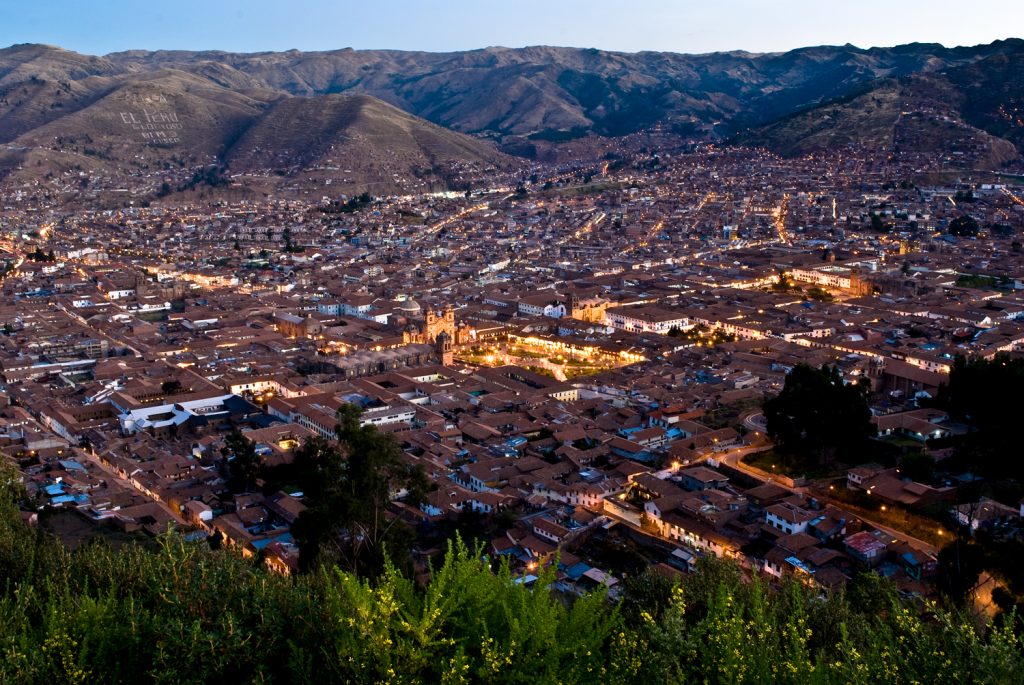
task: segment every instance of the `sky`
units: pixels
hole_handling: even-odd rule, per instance
[[[912,42],[938,42],[947,46],[980,44],[1007,37],[1024,37],[1024,0],[988,0],[971,3],[949,0],[510,0],[500,3],[487,0],[9,0],[0,0],[0,47],[18,43],[46,43],[93,55],[129,49],[215,49],[238,52],[380,48],[450,52],[492,46],[560,45],[632,52],[647,50],[698,53],[738,49],[759,52],[781,51],[812,45],[888,46]]]

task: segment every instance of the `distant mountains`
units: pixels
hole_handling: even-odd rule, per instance
[[[166,175],[171,181],[161,189],[164,194],[186,188],[226,185],[228,176],[251,175],[249,186],[268,189],[300,179],[304,187],[334,185],[323,194],[369,190],[382,193],[417,187],[424,190],[464,187],[468,179],[496,170],[519,167],[522,163],[500,152],[494,143],[435,125],[366,94],[330,94],[313,97],[298,96],[264,86],[224,65],[197,63],[190,69],[163,68],[143,69],[44,46],[17,46],[0,52],[0,176],[16,181],[71,174],[90,179]]]
[[[855,87],[843,97],[808,108],[740,134],[735,141],[749,145],[763,145],[787,155],[802,154],[849,144],[867,145],[902,154],[933,154],[937,152],[959,156],[967,166],[990,168],[1019,157],[1024,149],[1024,51],[1010,54],[999,54],[941,72],[922,72],[910,75],[877,79]]]
[[[994,163],[1017,154],[997,137],[1021,147],[1022,39],[950,49],[934,44],[913,44],[889,48],[815,47],[773,54],[734,52],[699,55],[647,52],[632,54],[557,47],[494,48],[454,53],[351,50],[240,54],[223,52],[133,51],[93,57],[43,45],[17,45],[0,51],[0,169],[41,161],[57,170],[73,163],[150,166],[173,159],[176,164],[228,164],[234,172],[342,166],[369,183],[397,175],[424,178],[452,173],[459,163],[484,166],[511,163],[484,138],[518,151],[529,150],[529,141],[564,140],[591,134],[618,136],[653,127],[693,137],[729,137],[792,154],[846,140],[895,140],[909,121],[903,112],[947,107],[946,115],[981,135]],[[922,146],[933,136],[911,133],[905,137]],[[370,160],[359,173],[348,160]]]

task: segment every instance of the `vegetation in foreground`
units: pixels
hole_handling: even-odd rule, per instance
[[[792,581],[775,590],[760,582],[744,582],[737,566],[710,560],[680,587],[649,571],[625,581],[622,601],[613,605],[601,590],[570,601],[553,591],[554,577],[548,572],[531,589],[519,584],[504,565],[493,571],[487,559],[456,543],[427,586],[419,588],[390,567],[373,583],[331,567],[295,579],[274,575],[239,557],[167,535],[156,552],[130,546],[116,552],[99,543],[69,551],[52,538],[23,524],[18,513],[19,487],[7,472],[0,498],[0,682],[9,683],[313,683],[617,683],[621,682],[800,683],[1019,683],[1024,665],[1014,617],[980,629],[960,613],[905,603],[877,576],[861,575],[845,595],[822,596]]]

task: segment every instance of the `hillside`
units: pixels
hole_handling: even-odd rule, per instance
[[[988,94],[982,106],[980,97],[967,94],[946,75],[936,74],[882,79],[863,86],[847,96],[780,119],[775,122],[740,134],[735,140],[740,144],[766,147],[784,156],[794,156],[852,145],[864,146],[899,155],[925,155],[940,158],[944,155],[962,165],[981,168],[994,168],[1021,155],[1014,144],[979,127],[993,124],[982,114],[968,115],[970,106],[984,112],[999,108],[998,98]],[[1000,132],[1010,132],[1007,125]]]
[[[950,152],[949,162],[994,167],[1019,154],[1004,138],[1021,145],[1024,110],[1021,81],[1024,41],[1014,39],[963,49],[921,44],[863,50],[850,45],[815,47],[768,55],[737,52],[696,55],[644,52],[634,54],[556,47],[493,48],[453,53],[350,50],[241,54],[221,52],[133,51],[94,57],[44,45],[18,45],[0,50],[0,178],[27,185],[40,177],[58,178],[65,194],[70,181],[92,187],[145,189],[123,178],[159,175],[148,186],[195,187],[189,180],[214,168],[220,180],[233,177],[232,187],[264,192],[295,184],[297,174],[338,193],[461,188],[521,165],[498,152],[494,143],[515,154],[556,159],[558,142],[588,137],[579,149],[609,149],[609,138],[631,134],[714,139],[738,135],[737,140],[794,155],[853,142],[913,153]]]
[[[960,110],[965,120],[975,126],[1013,142],[1020,150],[1024,150],[1024,53],[997,55],[961,68],[950,70],[946,78],[964,96]]]
[[[878,78],[950,69],[995,56],[1020,54],[1024,49],[1022,40],[1009,40],[968,48],[947,48],[929,43],[863,50],[849,45],[805,48],[784,53],[759,54],[736,52],[690,55],[654,52],[620,53],[589,49],[542,47],[514,49],[495,47],[456,53],[403,52],[390,50],[260,53],[243,54],[214,51],[130,51],[94,58],[47,46],[23,45],[0,50],[0,87],[24,83],[32,78],[69,83],[93,76],[136,75],[163,69],[180,69],[228,88],[263,88],[306,97],[340,93],[370,94],[417,116],[463,132],[521,136],[556,131],[620,135],[660,121],[683,122],[709,129],[716,124],[726,133],[776,118],[845,93],[855,86]]]
[[[305,177],[330,178],[342,173],[342,180],[354,178],[371,189],[395,185],[395,176],[411,175],[421,179],[433,175],[455,182],[458,176],[458,167],[476,165],[483,167],[503,163],[503,158],[492,145],[425,122],[377,99],[363,95],[327,95],[316,98],[288,97],[276,102],[238,138],[223,158],[235,172],[254,172],[264,169],[306,169]]]
[[[198,61],[188,70],[161,68],[151,71],[119,70],[104,60],[74,59],[75,53],[44,47],[6,50],[0,64],[0,114],[0,178],[23,183],[70,174],[113,187],[130,174],[163,175],[174,189],[193,175],[193,170],[214,167],[249,174],[259,179],[255,186],[262,190],[290,182],[290,175],[308,170],[339,192],[390,191],[408,187],[407,180],[427,189],[465,186],[463,175],[512,164],[493,144],[438,127],[369,96],[330,95],[313,98],[294,96],[267,87],[223,64]]]
[[[129,544],[116,551],[104,543],[84,544],[72,552],[42,531],[25,526],[16,507],[18,481],[6,474],[0,489],[0,607],[1,681],[16,683],[323,683],[794,683],[1015,683],[1024,664],[1013,628],[977,627],[970,618],[941,608],[904,603],[885,581],[871,574],[861,575],[846,594],[820,594],[791,579],[776,592],[760,581],[746,581],[733,563],[707,560],[678,587],[652,571],[623,582],[617,607],[602,590],[569,599],[554,592],[554,573],[542,571],[532,587],[512,577],[505,566],[493,571],[482,557],[456,542],[422,587],[391,571],[372,581],[335,569],[288,579],[245,559],[174,535],[163,536],[155,550]]]
[[[544,47],[513,49],[496,47],[457,53],[343,50],[307,53],[298,52],[245,54],[171,51],[115,53],[104,58],[123,68],[142,70],[170,66],[187,70],[206,62],[220,62],[252,77],[268,87],[307,96],[341,92],[362,92],[378,97],[416,115],[460,131],[526,136],[557,130],[621,135],[660,121],[687,122],[709,130],[719,121],[724,132],[774,119],[804,106],[843,94],[857,84],[881,77],[939,70],[970,63],[989,56],[1022,51],[1022,41],[1008,41],[972,48],[947,48],[929,43],[863,50],[850,45],[806,48],[783,53],[759,54],[736,52],[693,55],[651,52],[630,54],[587,49]]]

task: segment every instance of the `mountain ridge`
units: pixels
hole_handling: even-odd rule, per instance
[[[784,116],[769,124],[740,133],[733,141],[745,145],[763,146],[785,155],[803,154],[851,143],[878,145],[896,152],[935,152],[949,149],[983,167],[995,167],[1020,156],[1024,144],[1024,53],[989,56],[973,63],[938,72],[883,78],[867,82],[836,99]]]
[[[641,129],[652,121],[689,120],[709,129],[718,121],[730,122],[737,113],[743,113],[734,129],[756,125],[837,94],[852,85],[880,77],[943,69],[976,61],[992,55],[1024,51],[1024,40],[1006,39],[985,45],[947,48],[937,44],[918,43],[892,47],[812,46],[784,52],[764,53],[733,51],[694,55],[652,51],[632,53],[546,46],[518,48],[493,47],[457,52],[340,49],[336,50],[240,53],[214,50],[135,50],[110,53],[101,57],[82,56],[62,49],[58,52],[70,78],[87,68],[131,74],[170,66],[187,71],[209,69],[209,62],[219,63],[267,88],[304,96],[351,91],[367,93],[434,123],[468,133],[501,136],[525,136],[547,131],[565,131],[583,127],[601,134],[619,135]],[[42,53],[45,47],[24,45],[0,50],[0,87],[5,76],[4,57],[13,49]]]
[[[813,46],[777,53],[724,52],[695,55],[649,51],[630,53],[546,46],[519,48],[492,47],[449,53],[390,50],[341,50],[238,53],[225,51],[135,50],[92,56],[41,44],[20,44],[0,50],[0,175],[30,176],[26,163],[45,173],[143,171],[175,166],[232,168],[232,172],[289,176],[314,169],[339,171],[330,181],[346,188],[390,187],[388,179],[412,179],[423,187],[466,187],[457,166],[469,173],[517,165],[495,147],[527,156],[580,137],[619,137],[647,131],[664,131],[682,140],[733,140],[789,154],[859,141],[898,146],[897,121],[911,146],[940,141],[944,124],[899,118],[898,99],[920,101],[914,108],[954,118],[954,133],[981,163],[997,165],[1018,154],[1024,139],[1016,123],[1024,105],[1024,39],[1006,39],[985,45],[953,47],[920,43],[889,47]],[[839,126],[827,125],[838,103],[875,89],[890,109],[871,118],[843,116]],[[375,130],[374,116],[385,133],[352,138],[349,125]],[[959,104],[950,109],[929,94],[930,83]],[[382,105],[344,101],[340,97],[373,97]],[[341,116],[348,109],[366,114],[356,122]],[[376,160],[356,174],[354,159]],[[901,82],[906,92],[896,96],[890,90]]]

